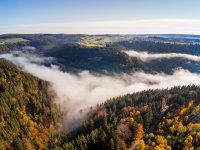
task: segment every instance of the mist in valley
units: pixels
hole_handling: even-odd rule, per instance
[[[193,55],[181,53],[161,53],[163,54],[155,53],[150,53],[143,51],[145,52],[139,52],[132,50],[128,50],[130,51],[125,51],[125,53],[132,57],[136,57],[141,59],[142,61],[147,62],[153,60],[160,59],[164,59],[164,58],[168,59],[175,58],[181,58],[189,60],[194,61],[200,62],[200,56],[196,55]]]
[[[105,102],[109,98],[115,97],[130,93],[137,92],[150,89],[159,89],[170,88],[175,86],[190,85],[199,85],[200,81],[200,74],[196,73],[192,73],[186,70],[182,69],[175,69],[173,73],[169,75],[164,73],[160,73],[152,74],[142,72],[137,72],[130,74],[115,74],[111,76],[108,75],[94,74],[88,71],[82,71],[77,74],[61,71],[58,66],[52,65],[48,66],[42,65],[42,61],[43,62],[49,61],[50,64],[53,60],[52,58],[42,57],[37,56],[28,54],[18,53],[18,56],[14,53],[0,55],[0,58],[6,59],[14,64],[20,68],[24,71],[49,82],[51,86],[50,89],[54,91],[56,99],[56,103],[60,105],[62,110],[65,112],[64,125],[67,130],[70,130],[77,126],[87,114],[91,106],[96,106],[96,104]],[[148,59],[148,56],[142,54],[140,58]],[[192,57],[190,55],[190,59],[199,59],[198,56]],[[155,56],[160,58],[164,57],[160,54]],[[180,57],[185,57],[185,55],[177,55]],[[150,56],[151,60],[154,56]],[[82,114],[79,110],[83,110]],[[153,55],[152,53],[147,55]]]

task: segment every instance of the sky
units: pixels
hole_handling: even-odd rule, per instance
[[[13,33],[55,33],[78,34],[135,34],[160,33],[195,34],[200,34],[200,0],[125,0],[0,0],[0,34]]]

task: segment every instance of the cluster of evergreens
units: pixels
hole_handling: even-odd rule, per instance
[[[123,52],[119,50],[115,50],[111,48],[104,48],[94,47],[96,48],[90,47],[91,48],[86,47],[82,47],[76,44],[70,45],[67,44],[51,50],[51,51],[46,52],[45,56],[58,58],[57,62],[63,65],[61,67],[65,66],[64,70],[70,70],[75,69],[79,71],[82,70],[88,70],[92,72],[105,73],[107,72],[108,74],[117,73],[132,73],[133,71],[137,71],[142,70],[146,72],[151,72],[151,69],[144,65],[144,63],[139,59],[130,57]]]
[[[57,149],[79,150],[92,149],[124,150],[129,149],[136,149],[140,150],[151,149],[155,150],[186,149],[200,149],[200,87],[194,86],[183,87],[175,87],[169,90],[153,90],[145,91],[133,94],[129,94],[121,97],[114,98],[105,102],[104,104],[100,104],[90,110],[90,116],[77,131],[67,135],[59,135],[55,136],[50,140],[51,142],[50,146]]]
[[[58,123],[60,114],[54,101],[52,95],[49,94],[48,89],[48,83],[16,69],[16,67],[10,64],[3,60],[0,60],[0,149],[46,149],[47,144],[51,135],[58,130],[54,128],[58,128],[59,124]]]
[[[125,48],[129,49],[133,49],[137,51],[146,51],[156,53],[182,53],[195,54],[199,54],[200,49],[200,45],[199,44],[187,43],[180,44],[176,43],[177,42],[171,43],[159,42],[153,41],[146,39],[145,41],[143,40],[139,40],[135,41],[135,40],[117,42],[112,44],[115,48],[125,49]]]
[[[69,133],[58,133],[58,130],[62,128],[61,122],[63,113],[59,111],[54,101],[54,96],[49,93],[48,87],[48,83],[21,71],[11,64],[3,60],[0,60],[0,149],[57,149],[76,150],[97,149],[117,150],[136,149],[140,150],[151,149],[155,150],[176,149],[191,149],[200,150],[200,87],[196,86],[191,86],[175,87],[171,89],[159,90],[150,90],[113,98],[103,103],[91,108],[88,117],[78,129]],[[122,48],[134,49],[140,51],[149,51],[158,53],[167,52],[177,52],[193,54],[199,54],[200,48],[199,44],[184,44],[157,42],[150,40],[132,41],[131,40],[113,43],[108,43],[106,47],[85,47],[77,44],[84,35],[64,35],[1,35],[0,38],[8,38],[17,37],[26,39],[26,42],[7,44],[0,44],[0,53],[18,49],[27,45],[36,47],[39,52],[45,55],[57,58],[58,62],[61,66],[63,70],[77,71],[86,70],[103,73],[113,73],[120,72],[127,73],[140,70],[147,72],[161,71],[170,73],[175,67],[191,68],[196,71],[199,66],[195,67],[193,64],[186,66],[187,61],[180,59],[167,59],[150,62],[147,64],[136,58],[130,57],[121,51]]]
[[[0,149],[65,149],[69,150],[102,149],[115,150],[137,149],[141,150],[146,149],[153,149],[158,150],[163,149],[198,149],[200,145],[200,87],[196,86],[191,86],[175,87],[171,89],[161,90],[148,90],[111,99],[90,109],[89,116],[78,129],[69,133],[57,133],[61,127],[61,123],[62,114],[58,110],[52,96],[48,91],[48,83],[23,72],[19,71],[16,67],[1,59],[0,64]]]

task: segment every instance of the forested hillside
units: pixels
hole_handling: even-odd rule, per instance
[[[114,73],[130,73],[138,71],[151,72],[151,69],[145,66],[143,62],[139,59],[130,57],[126,54],[118,50],[115,50],[111,48],[97,48],[99,47],[92,48],[82,47],[76,44],[72,45],[64,45],[58,48],[53,49],[45,54],[46,56],[51,57],[58,58],[57,61],[61,66],[64,70],[70,71],[74,69],[79,71],[82,70],[88,70],[92,72],[105,73],[111,74]]]
[[[100,104],[90,110],[90,116],[77,131],[67,136],[56,136],[55,139],[59,141],[54,148],[73,150],[98,149],[118,150],[135,149],[141,150],[148,149],[160,150],[181,149],[200,149],[200,87],[194,86],[189,86],[185,87],[175,87],[169,90],[150,90],[111,99],[102,104]]]
[[[75,150],[100,149],[117,150],[136,149],[140,150],[149,149],[153,149],[158,150],[163,149],[199,149],[200,145],[200,86],[191,86],[175,87],[171,89],[159,90],[150,90],[126,95],[110,99],[104,103],[91,107],[87,119],[83,121],[82,125],[74,131],[70,132],[58,132],[62,127],[62,114],[58,109],[54,101],[54,97],[48,90],[48,83],[21,71],[11,64],[1,59],[0,64],[0,149],[60,149]]]
[[[133,49],[137,51],[147,51],[153,53],[181,53],[194,54],[199,55],[200,53],[200,45],[195,43],[176,43],[176,41],[175,41],[168,43],[168,42],[166,43],[162,41],[153,41],[150,39],[143,40],[145,39],[141,40],[136,40],[122,41],[113,43],[113,47],[123,49]]]
[[[16,150],[25,149],[46,149],[47,144],[51,135],[52,134],[58,131],[59,128],[61,127],[58,122],[60,121],[59,117],[61,117],[56,105],[53,99],[53,95],[50,94],[48,90],[48,83],[30,75],[16,69],[16,67],[3,60],[0,60],[0,149],[18,149]]]
[[[177,68],[181,68],[187,72],[194,73],[194,83],[198,81],[200,69],[199,61],[191,60],[184,58],[160,58],[146,62],[138,57],[131,57],[123,51],[126,50],[148,51],[150,53],[180,53],[189,54],[192,56],[199,57],[200,48],[198,39],[183,39],[183,37],[175,39],[171,38],[167,39],[160,37],[149,37],[144,35],[140,37],[130,36],[107,35],[97,36],[77,35],[51,34],[25,35],[0,35],[0,53],[11,53],[14,57],[19,58],[14,61],[27,60],[33,56],[38,57],[42,62],[35,61],[30,63],[50,69],[54,69],[63,76],[57,76],[65,78],[67,74],[73,75],[73,79],[58,85],[56,89],[65,92],[74,96],[74,93],[67,89],[76,84],[73,90],[80,91],[76,96],[83,98],[74,105],[71,105],[70,101],[67,96],[62,99],[67,106],[65,112],[61,112],[58,105],[55,102],[55,96],[49,89],[49,83],[22,71],[12,64],[4,60],[0,60],[0,149],[28,149],[87,150],[93,149],[98,150],[124,150],[128,149],[135,150],[166,150],[175,149],[194,150],[200,150],[200,87],[191,85],[169,89],[165,89],[149,90],[113,98],[110,99],[96,106],[88,106],[87,98],[81,95],[91,95],[84,91],[90,92],[97,90],[98,96],[94,98],[95,105],[103,93],[98,92],[98,87],[103,88],[107,93],[107,88],[110,84],[100,84],[92,83],[103,78],[96,78],[87,86],[82,78],[86,78],[87,82],[91,80],[87,76],[79,77],[78,72],[87,71],[96,77],[108,75],[109,77],[113,75],[121,77],[122,74],[131,76],[130,73],[149,73],[146,75],[159,74],[164,78],[170,77]],[[81,107],[75,107],[81,103],[86,103],[88,108],[90,107],[89,112],[82,110],[77,110],[84,116],[82,125],[73,131],[64,131],[62,125],[63,114],[69,112],[67,108],[71,107],[70,110],[79,108]],[[157,81],[149,82],[144,78],[143,82],[151,88]],[[124,88],[129,85],[128,81],[120,83]],[[65,81],[66,80],[60,80],[56,77],[54,83]],[[22,53],[15,53],[10,51],[20,50]],[[173,76],[173,87],[177,82],[174,83],[176,76]],[[167,81],[158,81],[161,85]],[[22,58],[30,55],[26,60]],[[38,71],[36,66],[33,71]],[[111,86],[115,91],[116,86]],[[64,89],[66,82],[68,87]],[[141,90],[139,85],[137,91]],[[182,73],[177,75],[182,77]],[[79,90],[79,86],[84,89]],[[103,79],[102,83],[107,81]],[[53,61],[45,61],[49,59]],[[72,84],[70,82],[77,81]],[[64,122],[68,122],[67,118]]]

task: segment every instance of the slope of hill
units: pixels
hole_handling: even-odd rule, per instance
[[[59,141],[54,148],[66,149],[70,150],[79,149],[83,150],[86,149],[104,149],[115,150],[136,149],[140,150],[147,149],[153,149],[157,150],[164,149],[170,150],[171,149],[199,149],[200,147],[200,87],[192,86],[185,87],[175,87],[169,90],[150,90],[111,99],[103,104],[100,104],[90,110],[90,116],[83,124],[81,128],[67,137],[68,136],[57,136],[53,138]]]
[[[151,69],[147,68],[141,60],[136,58],[132,58],[130,57],[126,54],[118,50],[116,50],[109,48],[102,48],[94,47],[96,48],[79,47],[81,46],[74,44],[76,45],[64,45],[58,48],[57,47],[45,53],[46,56],[51,57],[57,58],[57,62],[62,65],[60,66],[65,70],[70,71],[74,69],[79,70],[88,70],[93,72],[104,73],[131,73],[135,71],[138,71],[151,72]]]
[[[141,39],[122,41],[113,43],[112,47],[113,46],[115,47],[119,47],[122,49],[133,49],[137,51],[145,51],[153,53],[179,53],[196,54],[200,54],[200,47],[199,43],[190,42],[190,43],[185,42],[181,43],[176,42],[176,40],[171,38],[172,42],[165,42],[170,39],[161,40],[163,41],[158,41],[154,39],[152,40],[151,38],[143,39],[139,38]]]
[[[131,94],[111,99],[90,109],[88,117],[78,129],[69,133],[58,133],[58,130],[62,128],[61,122],[63,117],[54,100],[54,96],[48,90],[49,85],[48,83],[21,71],[11,64],[1,59],[0,62],[0,149],[65,149],[70,150],[101,149],[116,150],[137,149],[141,150],[148,149],[153,149],[157,150],[162,149],[200,149],[200,87],[196,86],[178,87],[162,90],[150,90]],[[54,58],[52,62],[45,62],[38,65],[45,65],[49,66],[56,64],[65,72],[74,73],[85,70],[102,75],[108,74],[112,75],[117,73],[124,74],[140,71],[151,73],[155,73],[164,72],[169,74],[175,69],[181,67],[190,71],[198,74],[200,66],[198,61],[194,61],[183,58],[160,58],[146,62],[138,57],[131,57],[122,50],[129,50],[133,48],[138,51],[147,51],[151,53],[186,53],[192,55],[199,55],[200,50],[199,39],[186,39],[187,35],[182,36],[170,35],[135,35],[130,36],[108,35],[97,36],[77,35],[61,35],[39,34],[37,35],[0,35],[0,39],[6,39],[6,43],[0,44],[0,53],[9,52],[15,50],[21,50],[28,55],[30,54],[23,47],[30,47],[34,48],[33,53],[44,57],[46,56]],[[15,54],[20,56],[20,53]]]
[[[57,131],[56,126],[59,127],[58,121],[61,116],[53,99],[53,95],[50,94],[48,90],[48,83],[30,75],[16,69],[16,67],[3,60],[0,60],[0,131],[0,149],[34,149],[32,148],[40,149],[44,149],[47,145],[50,135]]]

